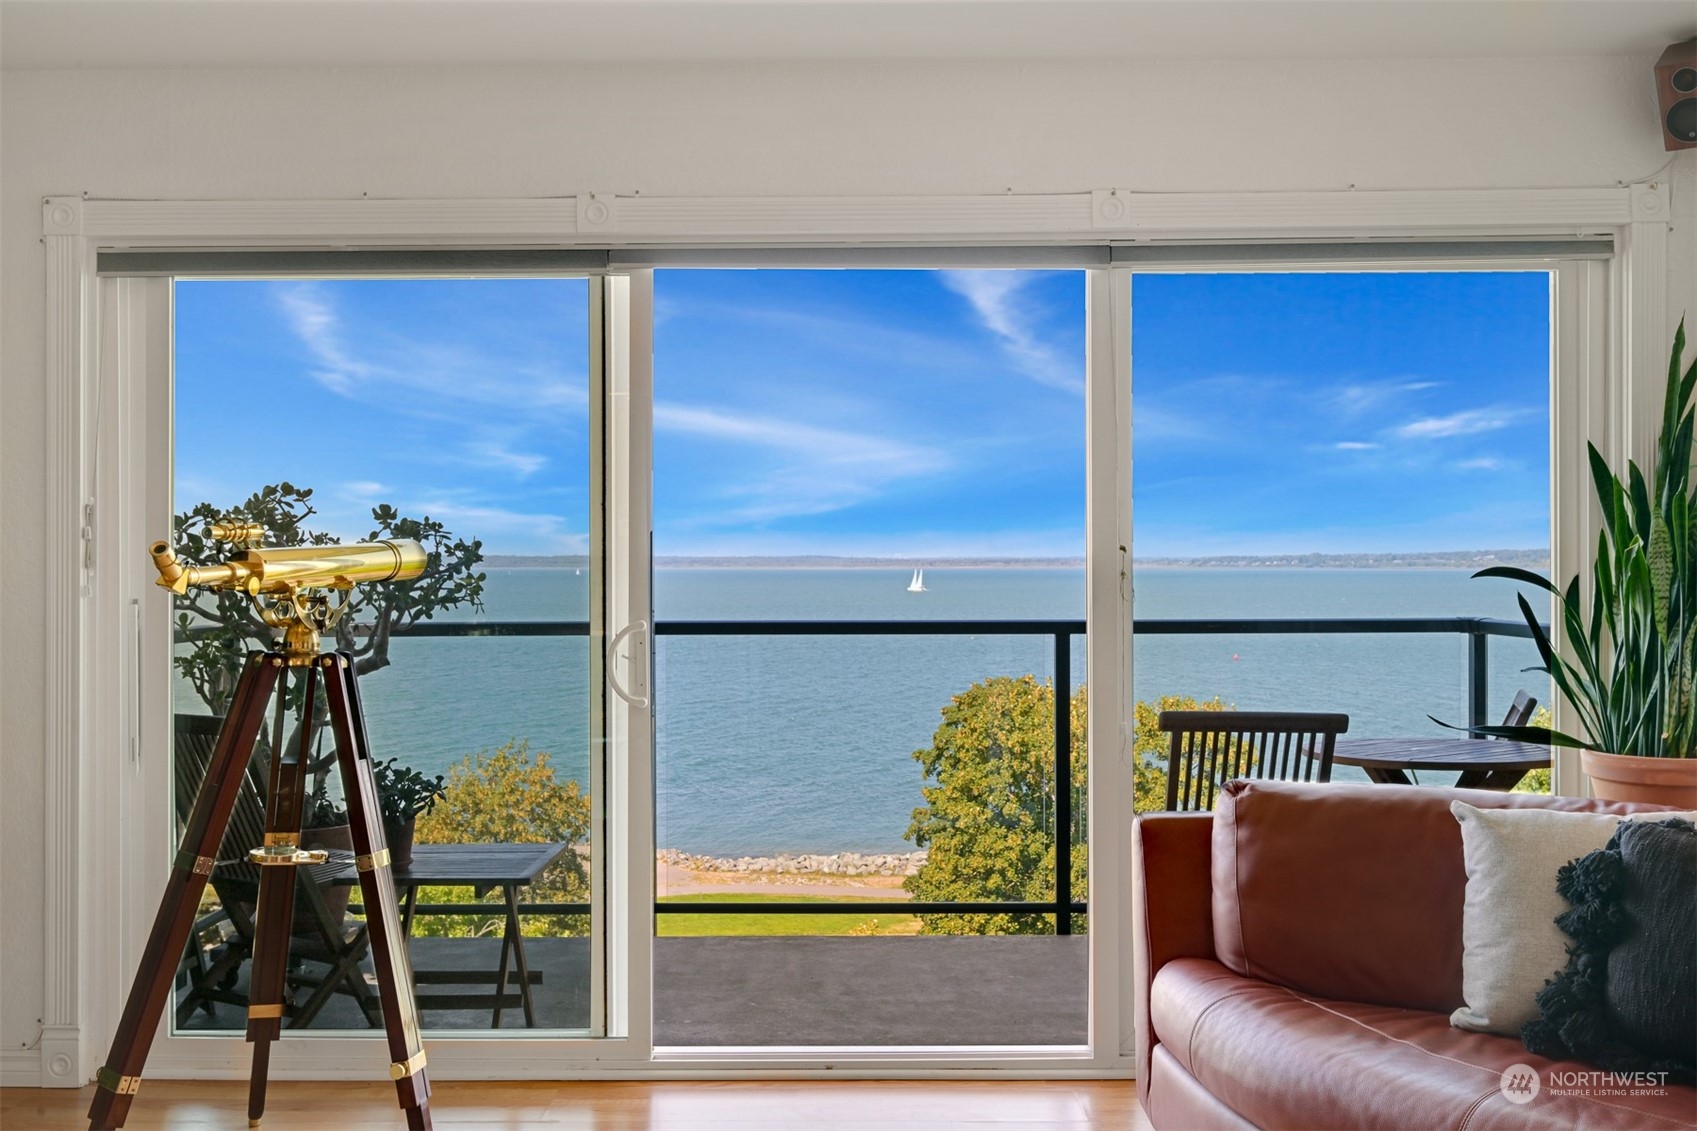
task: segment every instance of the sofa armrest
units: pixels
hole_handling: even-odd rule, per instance
[[[1213,813],[1153,813],[1136,818],[1133,830],[1133,878],[1132,897],[1137,1075],[1139,1099],[1147,1103],[1154,1040],[1151,1029],[1149,989],[1155,974],[1168,962],[1181,957],[1213,958],[1211,860]]]

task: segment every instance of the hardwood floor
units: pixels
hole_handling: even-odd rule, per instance
[[[843,1131],[1152,1131],[1129,1081],[984,1082],[882,1081],[797,1082],[436,1082],[431,1106],[434,1125],[445,1130],[538,1131],[545,1128],[572,1131]],[[274,1131],[380,1131],[402,1127],[391,1086],[385,1083],[273,1082],[263,1126]],[[125,1131],[246,1131],[246,1082],[146,1080],[125,1123]],[[78,1090],[0,1089],[0,1127],[8,1131],[54,1131],[83,1128],[93,1086]]]

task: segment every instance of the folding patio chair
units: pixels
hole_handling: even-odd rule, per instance
[[[186,973],[188,983],[176,1007],[177,1025],[183,1027],[198,1007],[211,1015],[213,1002],[246,1008],[249,999],[237,989],[240,968],[251,956],[254,937],[253,910],[258,898],[259,868],[248,860],[248,850],[263,845],[264,823],[263,777],[250,765],[240,789],[210,881],[222,908],[196,922],[180,974]],[[354,854],[333,850],[327,864],[297,868],[296,913],[290,948],[290,993],[309,987],[312,992],[305,1002],[285,1005],[289,1027],[306,1027],[337,991],[353,995],[370,1027],[382,1025],[380,1005],[359,964],[370,947],[365,925],[346,931],[326,905],[323,890],[329,879],[349,866]],[[223,719],[214,716],[179,714],[174,717],[175,793],[178,822],[186,821],[208,767]],[[202,941],[214,929],[224,938],[209,954]],[[323,975],[305,973],[304,961],[328,968]]]

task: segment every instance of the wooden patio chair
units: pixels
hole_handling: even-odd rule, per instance
[[[248,860],[248,850],[264,844],[264,783],[255,766],[250,766],[238,794],[210,881],[222,907],[196,922],[183,963],[189,981],[176,1006],[177,1025],[182,1028],[198,1008],[213,1016],[213,1002],[246,1008],[249,998],[237,989],[240,968],[251,956],[254,937],[253,911],[258,898],[259,868]],[[370,947],[365,925],[346,932],[340,920],[334,921],[323,894],[324,885],[351,863],[353,854],[333,851],[327,864],[297,868],[295,928],[290,942],[290,993],[310,987],[312,994],[305,1002],[286,1005],[290,1028],[307,1026],[336,991],[353,995],[370,1027],[382,1025],[380,1005],[358,965]],[[186,822],[206,773],[223,719],[213,716],[178,713],[174,720],[174,793],[179,824]],[[213,929],[226,937],[210,956],[200,941]],[[329,968],[323,976],[307,975],[300,964],[307,961]]]
[[[1348,730],[1348,714],[1335,713],[1206,711],[1163,711],[1158,721],[1161,729],[1170,735],[1166,811],[1212,810],[1219,785],[1234,778],[1329,782],[1337,735]]]
[[[1516,694],[1502,721],[1502,726],[1524,726],[1529,725],[1539,702],[1524,689],[1519,689]],[[1405,771],[1414,784],[1420,784],[1417,771],[1410,769]]]
[[[1502,722],[1503,726],[1528,726],[1539,702],[1522,688],[1516,694]]]

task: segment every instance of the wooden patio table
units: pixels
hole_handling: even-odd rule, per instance
[[[1455,787],[1510,791],[1530,770],[1550,767],[1550,749],[1536,744],[1500,739],[1477,739],[1462,737],[1413,737],[1373,739],[1337,739],[1333,763],[1360,767],[1377,784],[1414,784],[1405,771],[1441,771],[1460,772]]]
[[[512,1004],[521,1005],[527,1027],[536,1027],[532,986],[541,976],[529,970],[519,916],[518,889],[530,884],[571,847],[568,843],[416,844],[409,868],[391,873],[402,898],[403,930],[410,938],[419,886],[472,886],[479,897],[493,889],[500,889],[506,914],[498,970],[493,972],[415,971],[415,983],[495,983],[493,995],[418,994],[419,1009],[492,1008],[492,1027],[499,1028],[503,1009]],[[508,992],[509,968],[516,966],[517,996]],[[344,876],[357,875],[350,864]]]

